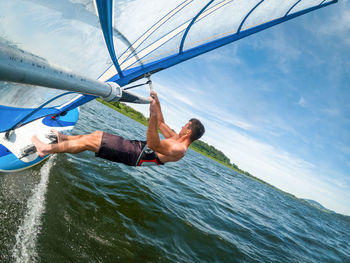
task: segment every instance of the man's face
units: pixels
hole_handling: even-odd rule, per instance
[[[184,126],[182,126],[182,128],[179,134],[181,136],[179,137],[186,135],[187,131],[191,131],[189,128],[189,126],[191,122],[189,122]]]

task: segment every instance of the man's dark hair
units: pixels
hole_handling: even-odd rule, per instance
[[[192,142],[200,138],[201,138],[205,131],[205,129],[203,125],[198,119],[193,118],[189,120],[190,122],[189,128],[192,132],[190,138],[191,142]]]

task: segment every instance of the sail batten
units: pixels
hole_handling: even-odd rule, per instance
[[[181,41],[179,49],[179,53],[181,53],[183,52],[183,48],[186,37],[190,29],[195,22],[204,11],[215,1],[213,0],[212,0],[208,2],[192,20],[189,24],[184,33]]]
[[[292,10],[295,6],[299,4],[302,0],[297,0],[299,1],[296,1],[294,5],[293,4],[287,12],[286,12],[285,16],[287,16]]]

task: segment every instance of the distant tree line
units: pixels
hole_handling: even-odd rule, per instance
[[[206,143],[200,140],[196,140],[191,144],[192,148],[197,149],[202,152],[209,156],[213,157],[213,158],[222,162],[222,163],[230,165],[230,159],[221,151],[217,149],[213,146]]]
[[[125,104],[118,101],[116,102],[106,102],[101,99],[98,98],[97,100],[102,103],[110,107],[127,116],[132,119],[137,121],[147,126],[149,118],[147,118],[141,113],[132,108]]]
[[[257,179],[252,175],[250,173],[240,169],[236,164],[232,163],[231,162],[229,158],[221,151],[217,149],[213,146],[206,143],[200,140],[197,140],[191,144],[191,148],[215,160],[220,162],[226,166],[235,170],[240,173],[254,178]]]

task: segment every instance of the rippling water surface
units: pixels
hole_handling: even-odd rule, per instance
[[[135,168],[109,162],[95,157],[87,152],[76,155],[64,154],[56,155],[43,164],[20,173],[0,174],[0,262],[350,262],[350,220],[342,216],[326,213],[298,200],[220,165],[190,150],[182,161],[161,167]],[[87,133],[99,129],[133,139],[145,139],[146,128],[95,101],[82,107],[80,119],[74,133]]]

